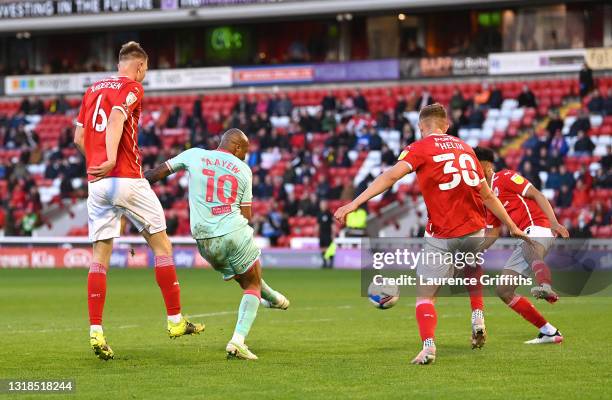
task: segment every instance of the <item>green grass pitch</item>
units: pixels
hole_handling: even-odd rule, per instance
[[[612,354],[612,297],[564,298],[554,306],[541,302],[536,303],[545,316],[563,331],[567,341],[561,345],[527,346],[521,343],[538,333],[494,297],[485,299],[489,340],[483,350],[470,350],[469,302],[467,298],[443,298],[438,301],[437,364],[417,367],[408,363],[421,347],[414,318],[414,299],[405,297],[391,310],[377,310],[359,295],[359,271],[264,270],[267,282],[290,297],[293,306],[287,311],[261,309],[247,342],[260,359],[255,362],[226,361],[224,348],[233,330],[241,291],[234,282],[223,282],[217,272],[205,270],[179,270],[184,311],[208,326],[202,335],[171,340],[166,335],[163,304],[151,270],[110,270],[104,324],[106,333],[117,359],[107,362],[97,360],[89,348],[86,297],[86,270],[0,270],[0,379],[76,379],[75,395],[19,395],[14,398],[123,399],[227,399],[239,398],[296,399],[312,398],[383,399],[399,398],[438,399],[564,399],[611,398]]]

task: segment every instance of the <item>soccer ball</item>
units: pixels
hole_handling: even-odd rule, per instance
[[[387,309],[392,307],[396,304],[399,299],[400,291],[399,287],[396,285],[376,285],[373,281],[368,288],[368,297],[371,303],[376,307],[380,309]]]

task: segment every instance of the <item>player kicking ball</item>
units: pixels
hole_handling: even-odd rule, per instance
[[[436,103],[422,108],[419,117],[419,126],[423,138],[407,147],[399,157],[399,162],[379,176],[366,190],[350,203],[338,209],[334,215],[340,222],[344,222],[347,214],[355,210],[370,199],[389,189],[406,174],[416,172],[419,186],[424,198],[429,218],[425,235],[425,253],[443,257],[425,257],[436,260],[447,259],[444,255],[458,252],[477,253],[484,242],[485,222],[485,206],[509,227],[512,236],[528,239],[509,217],[499,200],[492,193],[485,181],[483,172],[471,147],[460,139],[446,134],[449,127],[446,111],[442,105]],[[434,303],[440,286],[419,283],[422,278],[451,278],[455,272],[455,264],[437,261],[429,264],[419,263],[416,270],[418,277],[416,307],[416,316],[423,347],[411,363],[421,365],[433,363],[436,357],[435,335],[437,315]],[[469,290],[472,308],[472,347],[482,347],[486,339],[482,294],[482,290]]]
[[[186,170],[189,174],[189,198],[191,231],[201,255],[210,263],[213,268],[223,274],[223,280],[235,279],[243,290],[243,294],[238,311],[238,317],[233,336],[226,347],[228,357],[255,361],[258,357],[245,345],[245,340],[255,320],[260,303],[266,307],[286,310],[289,306],[289,300],[283,295],[269,287],[262,278],[262,268],[259,260],[260,252],[254,241],[253,230],[249,225],[251,215],[252,193],[252,172],[244,161],[249,147],[249,141],[245,134],[238,129],[229,129],[222,137],[219,147],[211,151],[198,148],[189,149],[152,170],[146,171],[145,176],[150,183],[156,182],[180,170]]]
[[[107,342],[102,329],[102,317],[106,294],[106,276],[111,256],[114,238],[120,237],[122,216],[128,218],[143,236],[155,254],[155,276],[163,296],[168,317],[167,326],[169,337],[174,338],[184,335],[196,334],[205,329],[203,325],[190,322],[181,315],[180,290],[172,255],[172,247],[166,232],[165,216],[160,202],[142,174],[140,153],[137,144],[137,130],[144,92],[142,84],[147,70],[147,55],[137,42],[130,42],[123,45],[119,53],[118,75],[95,83],[86,90],[77,119],[74,142],[81,153],[85,155],[88,175],[88,197],[87,201],[89,238],[93,243],[93,257],[88,276],[88,304],[90,324],[90,344],[96,356],[103,360],[114,359],[114,353]]]
[[[482,166],[488,185],[503,204],[513,221],[532,239],[532,243],[522,243],[516,248],[500,274],[511,277],[528,276],[531,269],[538,285],[530,290],[534,297],[547,300],[551,304],[558,300],[558,296],[551,287],[551,272],[544,259],[556,236],[569,237],[567,229],[559,223],[550,204],[543,194],[517,172],[505,169],[495,172],[493,150],[487,148],[477,147],[475,153]],[[498,296],[513,310],[541,331],[537,337],[524,343],[531,344],[563,343],[563,335],[543,317],[529,300],[516,294],[516,285],[500,285],[495,288]],[[489,248],[499,236],[500,222],[495,216],[487,214],[487,238],[483,248]]]

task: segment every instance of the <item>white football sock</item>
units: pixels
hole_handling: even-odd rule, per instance
[[[173,323],[178,323],[180,322],[182,318],[182,314],[180,312],[179,314],[173,315],[168,315],[168,320]]]
[[[546,335],[554,335],[557,330],[554,326],[549,323],[546,323],[545,325],[540,328],[540,332]]]
[[[231,341],[232,342],[239,344],[244,344],[244,339],[246,338],[242,335],[238,333],[234,332]]]
[[[98,332],[103,333],[103,330],[101,325],[90,325],[90,335],[94,333],[94,332]]]
[[[484,320],[484,314],[482,310],[478,309],[472,311],[471,321],[473,324],[475,320],[478,319]]]

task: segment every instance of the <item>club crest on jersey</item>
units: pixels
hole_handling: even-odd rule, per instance
[[[129,92],[127,96],[126,95],[125,103],[128,107],[137,101],[137,97],[133,92]]]
[[[403,150],[400,155],[399,154],[398,160],[401,160],[407,156],[409,152],[408,150]]]
[[[525,180],[522,176],[518,174],[514,174],[511,178],[511,180],[515,183],[519,185],[525,182]]]

